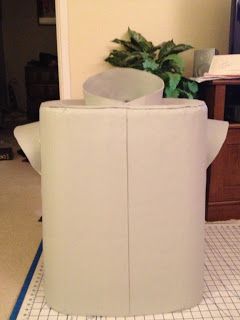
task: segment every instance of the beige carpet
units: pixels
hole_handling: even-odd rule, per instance
[[[14,148],[14,160],[4,161],[0,161],[0,255],[0,320],[9,320],[9,316],[19,293],[22,285],[37,249],[41,239],[41,224],[37,221],[41,213],[40,182],[40,177],[31,167],[28,162],[22,162],[22,158],[16,153],[17,145],[12,136],[6,135],[5,130],[0,130],[0,147],[12,145]]]

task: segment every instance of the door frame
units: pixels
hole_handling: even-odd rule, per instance
[[[72,99],[71,90],[71,79],[70,64],[69,45],[69,41],[68,6],[68,0],[55,0],[56,14],[56,23],[57,41],[58,61],[59,83],[60,99]]]

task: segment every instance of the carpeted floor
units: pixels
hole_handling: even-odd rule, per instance
[[[22,162],[22,157],[17,154],[18,146],[12,134],[12,129],[0,129],[0,147],[8,146],[13,147],[14,153],[14,160],[0,161],[0,221],[0,302],[0,320],[8,320],[12,309],[20,290],[41,239],[41,224],[37,221],[41,213],[40,184],[40,177],[31,167],[28,162]]]

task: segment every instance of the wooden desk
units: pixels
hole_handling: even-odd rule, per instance
[[[207,199],[206,220],[211,221],[233,219],[240,219],[240,123],[230,123],[230,125],[227,138],[219,154],[212,164],[208,171]],[[239,86],[239,96],[235,97],[235,100],[238,100],[240,105],[240,80],[215,80],[201,85],[201,99],[205,100],[209,111],[209,118],[223,120],[226,106],[226,98],[228,90],[233,86]]]

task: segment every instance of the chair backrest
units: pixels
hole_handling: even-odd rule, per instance
[[[148,314],[172,311],[193,306],[201,300],[203,284],[203,232],[204,222],[207,150],[206,136],[207,132],[207,109],[202,101],[181,100],[180,103],[150,106],[98,106],[70,105],[58,106],[57,102],[42,104],[40,118],[42,173],[43,227],[45,269],[45,290],[47,301],[53,308],[69,314],[125,315]]]
[[[91,105],[121,105],[122,103],[131,102],[131,104],[158,104],[163,95],[164,83],[161,78],[148,72],[131,68],[112,68],[112,69],[102,72],[87,79],[83,85],[83,91],[86,104]],[[143,97],[145,98],[139,101]]]

